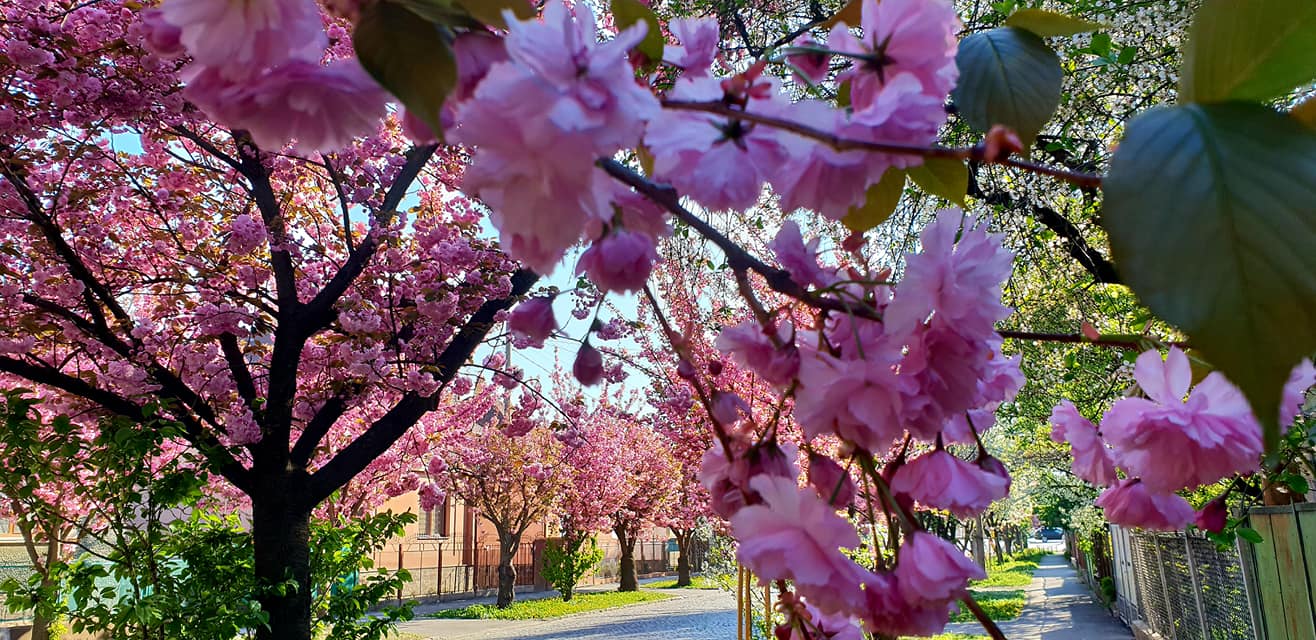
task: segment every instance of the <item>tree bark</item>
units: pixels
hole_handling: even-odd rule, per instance
[[[980,567],[986,568],[987,564],[986,552],[984,542],[984,535],[982,519],[980,515],[975,521],[972,530],[971,540],[972,542],[972,552],[974,560]]]
[[[264,482],[251,494],[255,573],[261,591],[259,597],[262,608],[269,616],[268,626],[257,630],[256,640],[312,640],[310,553],[310,524],[311,506],[308,497],[305,471],[300,473],[290,472],[277,480]],[[288,588],[270,588],[285,584]]]
[[[638,583],[633,555],[635,539],[627,533],[624,527],[619,527],[614,530],[617,535],[620,548],[619,573],[619,591],[623,592],[632,591],[638,591]]]
[[[690,586],[692,582],[691,577],[691,566],[689,554],[691,550],[690,545],[693,538],[693,530],[674,530],[679,552],[677,564],[677,578],[676,587],[683,587]]]
[[[500,550],[499,565],[497,570],[498,580],[498,588],[496,608],[508,608],[515,600],[515,586],[517,574],[513,561],[520,542],[520,534],[512,534],[499,531],[499,546]]]

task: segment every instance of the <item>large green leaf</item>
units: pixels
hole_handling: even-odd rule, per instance
[[[653,11],[644,3],[639,0],[611,0],[611,8],[618,29],[624,29],[642,21],[646,23],[648,28],[644,39],[636,48],[653,62],[661,61],[664,50],[664,40],[661,28],[657,18]]]
[[[1157,108],[1133,119],[1114,156],[1105,183],[1104,226],[1121,273],[1150,310],[1188,333],[1193,344],[1243,390],[1266,429],[1267,443],[1274,443],[1280,391],[1294,364],[1316,350],[1316,134],[1293,118],[1255,104],[1229,103]]]
[[[456,4],[462,7],[475,19],[483,24],[503,28],[507,26],[502,14],[503,10],[511,10],[517,19],[524,20],[534,17],[535,13],[534,6],[524,0],[455,0]]]
[[[960,77],[952,96],[960,114],[973,128],[985,132],[997,123],[1014,129],[1026,144],[1030,143],[1057,108],[1061,95],[1063,74],[1058,57],[1037,35],[1017,27],[1004,27],[974,34],[961,41],[956,56]]]
[[[908,169],[909,178],[926,193],[943,198],[953,203],[963,206],[968,186],[969,172],[964,161],[952,158],[927,158],[921,165],[913,166]]]
[[[399,99],[408,110],[426,122],[436,134],[441,132],[439,113],[447,97],[457,82],[457,68],[452,50],[435,24],[399,4],[385,0],[365,7],[353,31],[353,44],[361,64],[381,85]]]
[[[1041,9],[1031,8],[1024,8],[1016,11],[1006,19],[1005,24],[1009,26],[1021,28],[1031,32],[1041,37],[1067,36],[1094,31],[1105,28],[1104,24]]]
[[[889,218],[902,198],[906,177],[905,171],[889,167],[883,175],[879,182],[870,186],[866,191],[865,202],[850,209],[841,222],[853,232],[864,232],[874,228]]]
[[[1316,2],[1308,0],[1204,0],[1193,21],[1184,54],[1179,93],[1181,102],[1218,102],[1232,100],[1264,100],[1282,95],[1298,86],[1316,79]]]

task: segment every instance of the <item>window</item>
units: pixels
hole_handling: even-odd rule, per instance
[[[424,537],[446,537],[448,533],[448,502],[446,498],[439,506],[434,509],[422,511],[420,522],[419,536]]]

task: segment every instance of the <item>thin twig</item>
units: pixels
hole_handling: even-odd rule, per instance
[[[959,147],[928,146],[894,142],[878,142],[846,138],[786,119],[746,111],[731,107],[721,102],[663,100],[663,106],[670,109],[705,112],[757,123],[791,132],[823,143],[839,151],[855,150],[939,158],[949,158],[999,164],[1051,177],[1085,188],[1100,188],[1103,178],[1098,175],[1067,170],[1022,160],[988,157],[985,146]]]

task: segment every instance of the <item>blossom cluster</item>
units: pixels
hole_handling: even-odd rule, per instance
[[[988,416],[1023,386],[1018,360],[1001,355],[1001,339],[993,327],[1010,312],[1001,302],[1001,288],[1013,261],[998,237],[957,209],[946,209],[923,230],[921,252],[906,256],[904,277],[892,286],[888,275],[819,265],[815,242],[806,243],[797,227],[788,223],[771,244],[780,264],[797,282],[843,308],[847,301],[865,301],[875,317],[837,311],[809,329],[789,319],[765,326],[759,318],[723,330],[716,345],[734,361],[794,396],[794,416],[807,442],[839,441],[846,457],[873,460],[901,448],[877,480],[887,484],[893,498],[869,506],[888,512],[889,526],[901,526],[909,505],[949,511],[960,517],[973,517],[1008,494],[1010,479],[1002,464],[981,449],[973,461],[964,460],[945,448],[948,443],[974,443],[991,422]],[[878,557],[875,570],[862,567],[843,551],[861,546],[855,526],[836,511],[855,503],[856,487],[848,473],[830,457],[811,453],[807,487],[799,487],[794,447],[763,438],[733,394],[716,392],[714,416],[728,437],[705,456],[701,479],[710,492],[712,510],[728,520],[741,545],[737,556],[763,581],[790,580],[804,603],[825,615],[852,618],[870,632],[899,635],[934,633],[945,623],[952,604],[981,570],[950,544],[904,521],[905,539],[893,557]],[[932,448],[907,460],[911,442],[928,444]]]
[[[1193,367],[1187,354],[1173,346],[1164,357],[1157,349],[1144,352],[1135,360],[1134,377],[1143,396],[1119,399],[1105,412],[1099,427],[1084,417],[1070,401],[1062,401],[1051,414],[1053,441],[1070,443],[1073,459],[1072,469],[1077,477],[1105,489],[1096,502],[1111,523],[1161,530],[1178,530],[1193,522],[1217,532],[1224,524],[1216,502],[1198,514],[1178,492],[1209,484],[1231,476],[1259,471],[1263,448],[1262,429],[1243,394],[1219,372],[1211,372],[1193,386]],[[1316,370],[1309,359],[1296,366],[1285,386],[1278,420],[1281,425],[1290,425],[1301,408],[1304,391],[1316,382]]]
[[[186,81],[185,96],[215,120],[248,132],[258,146],[276,151],[292,140],[299,152],[334,151],[347,146],[354,137],[370,134],[378,128],[388,97],[354,58],[331,56],[322,11],[314,0],[262,0],[245,3],[210,0],[171,0],[144,12],[145,45],[160,56],[191,58],[182,75]]]

